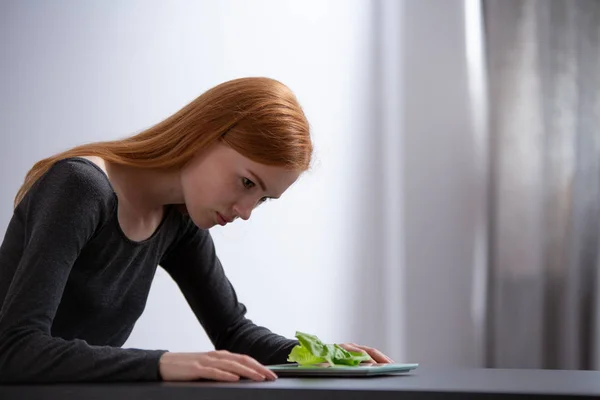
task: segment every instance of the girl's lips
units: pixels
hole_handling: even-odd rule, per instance
[[[217,221],[219,225],[224,226],[229,222],[221,215],[221,214],[217,212]]]

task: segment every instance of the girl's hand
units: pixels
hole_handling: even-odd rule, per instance
[[[241,378],[247,378],[256,381],[274,380],[278,377],[271,371],[254,359],[246,355],[237,354],[226,351],[213,351],[204,353],[164,353],[159,362],[159,371],[161,376],[164,381],[191,381],[201,379],[205,379],[221,381],[237,381]]]
[[[395,362],[390,358],[378,350],[367,346],[354,344],[355,343],[346,343],[338,345],[348,351],[361,352],[368,354],[371,358],[374,363],[385,363],[383,364],[391,363]]]

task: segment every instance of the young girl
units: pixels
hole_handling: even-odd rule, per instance
[[[309,125],[293,93],[284,84],[268,78],[247,78],[228,81],[209,90],[169,118],[135,136],[120,140],[83,145],[35,163],[16,196],[14,213],[0,248],[0,382],[23,382],[195,380],[200,378],[229,381],[241,379],[270,380],[277,377],[263,365],[286,362],[287,355],[297,342],[275,334],[245,318],[246,309],[238,299],[218,260],[208,229],[216,224],[225,225],[237,218],[248,220],[253,209],[268,198],[279,198],[309,166],[312,152]],[[165,269],[175,280],[217,350],[204,353],[173,353],[163,350],[121,349],[144,308],[157,265]],[[366,351],[375,362],[391,362],[388,357],[366,346],[343,344],[347,350]]]

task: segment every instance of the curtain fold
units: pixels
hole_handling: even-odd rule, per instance
[[[486,364],[490,367],[596,369],[598,295],[598,251],[600,227],[600,2],[592,0],[563,1],[555,0],[483,0],[485,43],[488,64],[489,120],[491,143],[490,263],[488,289]]]

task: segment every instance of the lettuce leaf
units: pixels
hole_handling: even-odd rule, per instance
[[[290,353],[288,357],[288,361],[296,362],[302,365],[310,365],[322,363],[327,360],[324,358],[315,356],[305,347],[298,345],[293,348]]]
[[[295,362],[301,365],[313,365],[327,362],[331,366],[339,365],[350,366],[358,366],[361,362],[372,360],[367,353],[347,351],[337,344],[325,344],[316,336],[301,332],[296,332],[295,336],[300,343],[291,350],[287,360],[291,362]]]

